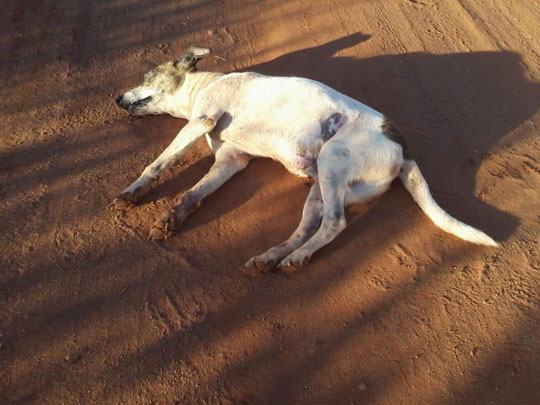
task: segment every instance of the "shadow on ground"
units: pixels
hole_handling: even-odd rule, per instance
[[[106,203],[168,142],[177,129],[167,118],[150,118],[127,124],[115,115],[71,135],[86,142],[71,142],[63,138],[6,152],[4,166],[10,171],[8,199],[45,184],[48,188],[41,197],[2,211],[9,234],[27,255],[7,260],[8,274],[2,279],[2,305],[7,308],[1,324],[1,361],[5,366],[0,399],[10,403],[79,402],[176,403],[334,403],[383,401],[386,395],[413,378],[433,378],[435,387],[444,388],[447,381],[457,382],[447,393],[429,392],[423,398],[439,403],[465,400],[472,402],[534,401],[538,359],[526,356],[534,349],[486,348],[495,356],[471,362],[456,355],[453,365],[462,368],[462,376],[448,375],[444,367],[437,369],[437,351],[455,342],[456,330],[443,337],[431,332],[453,327],[451,313],[439,324],[429,324],[430,314],[454,302],[447,284],[457,276],[448,265],[465,270],[481,251],[452,240],[429,245],[437,250],[420,256],[421,264],[405,254],[386,268],[378,266],[380,256],[391,255],[422,217],[401,185],[393,187],[387,195],[365,209],[349,211],[350,226],[334,243],[318,252],[311,265],[295,276],[270,275],[259,278],[243,278],[237,271],[243,261],[285,238],[296,225],[307,190],[274,162],[256,162],[213,195],[189,220],[185,232],[162,244],[148,243],[131,230],[119,229],[113,214],[105,211]],[[358,59],[339,56],[339,52],[369,40],[369,35],[355,34],[323,45],[290,53],[268,62],[244,68],[271,75],[297,75],[316,79],[391,116],[404,130],[437,200],[453,215],[485,230],[499,240],[507,239],[518,226],[518,218],[491,206],[480,199],[492,192],[488,183],[477,185],[478,173],[500,143],[524,142],[508,134],[536,112],[540,104],[539,86],[526,78],[519,55],[509,52],[477,52],[441,55],[414,53]],[[203,174],[211,162],[201,146],[186,158],[195,165],[172,177],[147,198],[147,202],[171,198]],[[112,53],[107,44],[88,51],[90,37],[75,39],[74,54],[61,54],[84,71],[94,52]],[[528,324],[516,324],[505,332],[510,343],[532,342],[537,331]],[[154,215],[141,206],[132,212],[149,226]],[[21,233],[15,218],[36,218]],[[34,66],[36,57],[47,63],[47,56],[38,52],[28,58],[28,66]],[[94,8],[89,2],[77,20],[89,27],[83,18]],[[62,161],[62,154],[82,155],[78,161]],[[539,315],[530,308],[523,313],[537,323]],[[167,136],[154,137],[162,124],[167,124]],[[67,190],[77,196],[76,201],[64,201]],[[47,170],[30,170],[43,159]],[[411,398],[421,398],[422,387],[415,387]],[[99,88],[94,90],[106,99],[109,89]],[[120,138],[100,138],[109,130]],[[129,45],[135,48],[146,42],[140,38]],[[107,149],[103,156],[90,152],[94,149]],[[150,149],[133,156],[142,146]]]

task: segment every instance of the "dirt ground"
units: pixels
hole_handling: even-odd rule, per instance
[[[152,1],[130,0],[1,0],[0,133],[0,404],[540,404],[540,140],[540,2],[533,0],[394,0],[390,1],[308,0]],[[247,259],[286,239],[298,224],[308,188],[276,162],[258,159],[214,194],[186,221],[184,231],[162,243],[145,240],[151,224],[209,169],[213,159],[205,143],[199,143],[139,205],[122,214],[108,209],[110,203],[174,137],[186,121],[160,116],[131,119],[114,104],[114,96],[135,86],[153,65],[172,59],[193,43],[211,47],[214,54],[200,63],[201,70],[227,71],[250,70],[276,75],[298,75],[317,79],[389,115],[404,132],[438,202],[454,216],[480,228],[502,243],[499,249],[479,247],[459,240],[433,226],[398,182],[378,201],[348,209],[348,227],[335,241],[317,253],[310,264],[294,275],[243,276],[239,269]]]

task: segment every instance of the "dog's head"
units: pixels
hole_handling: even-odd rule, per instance
[[[145,74],[143,83],[139,86],[117,97],[116,101],[119,106],[126,110],[132,115],[158,114],[166,112],[166,108],[168,101],[182,85],[185,80],[186,74],[196,71],[196,65],[199,60],[210,54],[210,49],[196,46],[190,46],[182,56],[175,60],[160,65]]]

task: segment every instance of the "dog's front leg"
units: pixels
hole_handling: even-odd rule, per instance
[[[207,174],[192,188],[185,193],[167,215],[155,222],[150,232],[149,239],[161,240],[166,238],[171,231],[177,231],[189,214],[195,210],[200,205],[201,201],[216,190],[235,174],[245,168],[250,160],[251,156],[242,152],[225,143],[216,153],[216,159],[213,165]]]
[[[164,171],[177,161],[195,142],[199,138],[205,134],[213,130],[219,117],[212,118],[202,117],[188,122],[177,135],[173,141],[160,155],[156,160],[146,167],[139,178],[117,196],[113,202],[114,208],[122,210],[141,200],[144,195],[149,191],[152,185]]]

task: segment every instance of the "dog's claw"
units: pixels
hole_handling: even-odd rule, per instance
[[[255,258],[253,258],[246,262],[242,268],[242,273],[252,275],[257,275],[262,273],[266,273],[270,271],[275,267],[276,261],[274,260],[258,260]]]
[[[125,210],[129,208],[141,200],[145,192],[142,187],[138,187],[132,192],[123,192],[116,197],[113,201],[111,205],[114,209],[119,210]]]
[[[148,238],[148,240],[163,240],[167,239],[168,234],[166,230],[154,227],[153,227],[150,232]]]
[[[181,227],[183,221],[178,219],[176,213],[173,209],[165,216],[154,223],[149,235],[148,239],[159,240],[165,239],[170,236],[172,232],[179,231]]]
[[[154,228],[163,229],[164,231],[167,227],[167,219],[165,218],[166,219],[161,219],[156,221],[153,225]]]
[[[137,187],[133,192],[124,192],[118,195],[113,201],[112,205],[114,209],[121,210],[125,210],[129,208],[139,201],[142,197],[142,191],[141,187]]]
[[[129,208],[133,205],[133,202],[123,198],[122,196],[117,196],[113,201],[110,207],[116,210],[123,211]]]
[[[288,256],[281,261],[277,266],[280,271],[284,273],[293,273],[297,271],[308,262],[310,258],[309,256],[299,257],[297,258]]]
[[[301,266],[299,263],[290,263],[292,264],[283,265],[279,265],[278,267],[279,271],[280,271],[285,274],[290,274],[295,272],[299,270]]]
[[[246,267],[246,265],[242,266],[242,267],[240,271],[243,276],[254,277],[259,276],[263,273],[258,272],[251,267]]]

